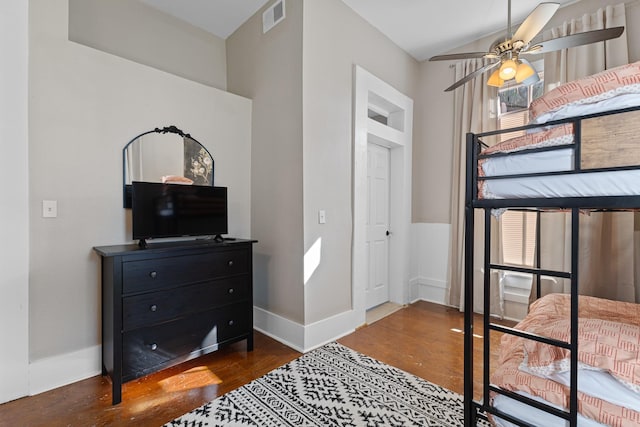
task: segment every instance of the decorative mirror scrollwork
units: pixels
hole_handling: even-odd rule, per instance
[[[189,134],[182,131],[175,126],[162,127],[139,134],[123,147],[123,166],[124,208],[131,208],[131,185],[132,181],[160,182],[201,185],[214,185],[214,159],[206,148]]]

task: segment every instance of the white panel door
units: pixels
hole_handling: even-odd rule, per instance
[[[367,172],[368,213],[366,242],[368,257],[368,277],[366,289],[366,308],[368,309],[389,301],[389,201],[390,149],[369,142],[367,161],[368,165]]]

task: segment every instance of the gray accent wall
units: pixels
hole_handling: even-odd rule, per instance
[[[286,1],[286,19],[266,34],[262,34],[261,11],[227,39],[228,91],[253,98],[252,185],[252,233],[258,242],[255,252],[255,303],[258,307],[302,325],[308,325],[352,309],[351,258],[352,233],[353,67],[359,64],[413,98],[417,87],[418,63],[339,0]],[[304,256],[318,241],[321,248],[320,263],[308,281],[304,283]],[[318,210],[326,210],[327,224],[318,224]]]
[[[319,241],[321,248],[320,263],[305,285],[305,324],[312,324],[352,309],[352,303],[353,171],[353,106],[354,66],[358,65],[414,100],[417,96],[419,63],[358,15],[341,0],[304,0],[303,107],[304,248],[305,253]],[[318,210],[326,211],[326,224],[318,224]]]
[[[253,237],[259,241],[254,248],[254,305],[299,324],[304,324],[303,257],[303,124],[302,65],[303,1],[287,0],[286,4],[286,19],[266,33],[262,32],[262,13],[272,2],[267,4],[227,39],[228,91],[253,99],[251,158],[252,205],[251,220]]]
[[[108,0],[69,0],[69,40],[79,43],[161,70],[222,90],[226,90],[226,49],[225,40],[136,0]]]

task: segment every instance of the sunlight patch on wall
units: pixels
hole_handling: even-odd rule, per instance
[[[306,285],[313,274],[319,265],[321,260],[321,238],[318,238],[304,256],[304,284]]]

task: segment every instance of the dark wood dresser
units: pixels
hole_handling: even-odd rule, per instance
[[[153,244],[144,249],[135,244],[94,247],[95,251],[102,257],[102,348],[103,374],[108,374],[112,381],[112,403],[120,403],[122,383],[216,350],[219,345],[246,339],[249,352],[253,349],[252,258],[252,244],[256,241],[239,239],[220,242],[205,240]]]

